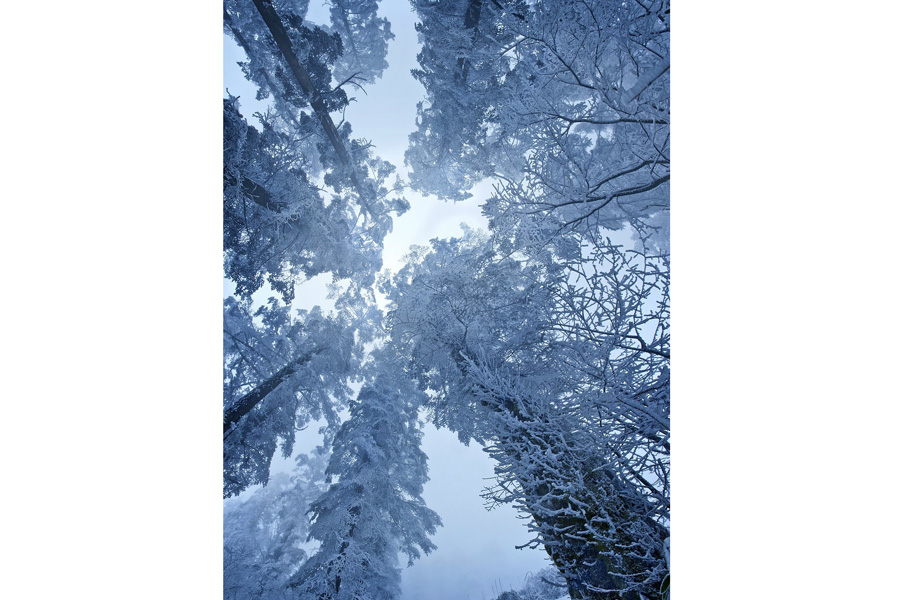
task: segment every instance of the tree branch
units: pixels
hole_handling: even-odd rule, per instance
[[[630,103],[645,90],[658,78],[664,74],[669,69],[670,63],[669,56],[661,60],[651,69],[645,72],[634,85],[623,97],[623,101],[626,105]]]

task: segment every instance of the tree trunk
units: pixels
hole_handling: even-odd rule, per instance
[[[361,201],[366,202],[371,196],[363,187],[351,158],[338,133],[319,92],[315,89],[309,76],[297,57],[293,49],[286,30],[280,18],[275,11],[271,0],[252,0],[268,28],[286,61],[293,76],[309,99],[310,103],[339,159],[347,170]]]
[[[624,485],[608,467],[598,464],[583,464],[578,467],[589,493],[579,497],[571,490],[556,489],[553,482],[559,479],[559,474],[540,468],[524,477],[519,472],[514,475],[523,492],[523,500],[539,529],[546,551],[567,582],[570,597],[574,600],[639,600],[639,594],[632,589],[626,592],[628,585],[615,571],[636,575],[647,568],[647,562],[628,559],[620,549],[634,547],[639,541],[635,536],[636,531],[650,538],[658,538],[660,553],[667,533],[663,527],[645,515],[645,507],[635,506]],[[537,433],[547,425],[547,419],[533,417],[520,410],[516,401],[486,388],[477,382],[472,382],[482,405],[494,411],[507,414],[526,426],[510,435],[498,435],[496,444],[509,458],[512,464],[519,463],[528,458],[522,452],[523,445],[552,454],[552,442]],[[583,535],[591,529],[590,525],[603,514],[614,521],[612,530],[602,539],[583,540]],[[571,496],[581,508],[573,510],[568,500],[551,499],[551,506],[538,506],[527,499],[555,497],[560,498]],[[461,351],[455,350],[453,356],[458,368],[465,374],[469,373],[468,363]],[[649,600],[657,600],[661,596],[654,589],[643,596]],[[614,553],[618,557],[613,561],[602,554]],[[594,503],[599,499],[603,500],[601,507]]]
[[[645,72],[634,85],[623,97],[624,104],[628,104],[634,100],[656,80],[668,70],[670,65],[670,60],[668,56],[659,61],[654,67]]]
[[[281,212],[281,205],[277,202],[273,200],[271,194],[262,186],[245,177],[241,177],[241,191],[244,196],[258,205],[271,211],[277,213]],[[238,182],[235,177],[226,173],[224,176],[224,183],[228,185],[234,185]]]
[[[270,393],[276,389],[279,385],[299,368],[311,360],[311,358],[325,349],[320,347],[314,350],[304,353],[281,369],[251,392],[242,397],[224,412],[224,435],[228,434],[241,418],[248,413]]]
[[[483,0],[469,0],[467,4],[463,25],[465,29],[473,30],[472,37],[473,44],[477,36],[477,28],[481,13]],[[458,85],[465,85],[467,78],[470,64],[468,59],[461,57],[457,59],[457,72],[455,76]]]

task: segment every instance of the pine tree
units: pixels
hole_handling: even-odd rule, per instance
[[[371,287],[381,264],[382,241],[392,226],[392,215],[402,214],[409,206],[389,181],[395,167],[375,157],[366,143],[351,139],[349,124],[336,127],[329,113],[345,108],[349,99],[343,89],[332,87],[332,68],[344,51],[341,35],[304,22],[305,3],[279,3],[277,11],[271,0],[227,0],[224,13],[225,29],[248,54],[243,66],[246,76],[259,87],[261,97],[271,96],[273,108],[265,115],[259,115],[260,128],[250,125],[239,110],[238,100],[232,96],[224,100],[224,243],[225,275],[234,282],[238,298],[226,303],[226,384],[223,408],[225,496],[231,495],[268,478],[268,466],[278,446],[289,454],[295,428],[312,418],[334,418],[346,400],[346,380],[378,321]],[[281,317],[291,325],[254,325],[251,307],[244,304],[266,282],[287,305],[277,310],[286,315],[297,284],[322,273],[347,283],[337,299],[338,314],[327,316],[305,311]],[[258,309],[270,318],[277,311],[271,307]]]
[[[427,476],[426,458],[420,447],[421,434],[417,424],[417,402],[403,393],[388,375],[380,375],[372,384],[364,386],[350,409],[350,418],[342,425],[333,442],[333,453],[327,472],[328,476],[336,480],[311,507],[313,521],[309,536],[322,544],[294,580],[294,585],[305,595],[323,600],[389,600],[400,596],[400,573],[398,566],[398,553],[406,554],[410,564],[423,553],[429,553],[436,548],[428,538],[440,524],[440,518],[424,504],[421,495]]]

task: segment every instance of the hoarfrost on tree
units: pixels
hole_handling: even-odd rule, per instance
[[[349,123],[334,125],[329,112],[343,109],[348,101],[343,89],[333,87],[332,69],[344,50],[341,36],[304,21],[306,2],[283,2],[275,6],[268,0],[227,0],[224,11],[224,28],[247,53],[244,74],[260,88],[260,95],[273,97],[273,109],[259,116],[260,129],[250,125],[238,110],[238,100],[232,96],[224,100],[224,274],[235,283],[237,298],[225,303],[225,496],[229,496],[268,478],[268,466],[278,445],[289,454],[295,429],[310,419],[323,417],[331,421],[346,401],[348,378],[379,321],[371,286],[380,267],[382,242],[392,227],[392,215],[402,214],[409,206],[401,196],[392,165],[374,156],[366,142],[352,139]],[[286,316],[298,283],[321,273],[346,282],[336,299],[339,314],[327,316],[313,310]],[[287,305],[250,309],[249,299],[266,282]],[[280,310],[282,321],[272,320]]]
[[[461,240],[433,241],[431,250],[420,249],[403,269],[381,285],[392,302],[388,320],[395,352],[407,358],[410,371],[428,394],[436,425],[451,427],[465,443],[473,439],[483,443],[496,462],[497,482],[485,495],[490,502],[510,502],[532,517],[533,545],[543,545],[567,581],[572,598],[603,598],[606,590],[628,597],[654,597],[667,570],[662,550],[668,535],[668,274],[666,257],[624,250],[607,241],[579,259],[577,254],[565,261],[549,249],[543,253],[503,253],[496,237],[469,231]]]
[[[313,522],[310,529],[310,538],[320,541],[320,547],[295,577],[293,585],[303,593],[323,599],[346,600],[365,598],[389,600],[400,596],[400,572],[397,559],[398,553],[406,554],[409,563],[435,549],[429,537],[441,523],[438,515],[426,507],[421,495],[427,476],[426,457],[420,448],[421,436],[417,414],[419,399],[413,388],[383,371],[372,382],[363,387],[350,409],[350,417],[341,427],[334,439],[333,452],[327,473],[335,481],[311,507]]]
[[[427,98],[419,105],[418,128],[411,136],[407,160],[412,168],[411,183],[425,192],[452,199],[464,199],[472,185],[482,179],[495,178],[497,191],[484,208],[491,220],[517,220],[528,215],[547,215],[567,229],[620,228],[628,224],[653,234],[658,244],[667,244],[669,160],[669,6],[666,0],[652,2],[597,0],[586,2],[446,0],[415,0],[414,4],[423,23],[418,28],[423,45],[417,77],[426,88]]]
[[[240,115],[234,97],[225,100],[225,272],[236,282],[239,298],[226,300],[225,495],[268,480],[268,463],[278,446],[290,454],[293,430],[315,417],[328,420],[335,450],[328,467],[332,485],[311,505],[314,521],[308,533],[321,547],[289,580],[306,593],[323,598],[393,598],[399,593],[398,551],[412,559],[434,548],[428,537],[440,521],[420,500],[426,477],[416,421],[420,404],[464,441],[479,440],[496,461],[496,483],[484,493],[488,502],[511,502],[529,517],[535,544],[547,549],[572,599],[658,599],[667,595],[669,499],[669,331],[668,188],[669,184],[668,1],[414,0],[422,49],[415,75],[426,90],[406,157],[414,187],[452,200],[464,199],[478,181],[491,180],[495,189],[482,205],[491,230],[414,249],[398,274],[380,276],[379,285],[392,303],[383,330],[371,288],[392,216],[408,207],[388,180],[394,170],[329,115],[347,104],[347,85],[380,76],[391,30],[372,0],[332,0],[329,26],[306,23],[306,2],[227,1],[225,27],[248,54],[245,72],[274,103],[256,130]],[[255,309],[247,298],[266,281],[289,304],[296,282],[321,272],[350,280],[336,300],[336,314],[291,310],[276,301]],[[365,380],[340,429],[336,415],[350,400],[349,377]],[[634,236],[628,248],[613,244],[604,231],[627,228]],[[364,348],[377,339],[381,350],[364,364]]]
[[[308,455],[300,455],[297,460],[297,466],[292,474],[280,473],[274,476],[267,486],[259,488],[247,497],[226,502],[224,510],[224,599],[229,600],[278,600],[294,597],[287,585],[290,576],[296,572],[307,558],[306,543],[308,525],[305,513],[311,501],[324,490],[324,472],[328,455],[321,449]]]

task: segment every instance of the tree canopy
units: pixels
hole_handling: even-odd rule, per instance
[[[393,273],[382,268],[383,239],[409,205],[391,166],[335,118],[349,103],[348,93],[382,76],[392,33],[375,0],[331,0],[327,25],[308,22],[306,1],[227,0],[224,29],[248,54],[241,68],[272,106],[251,125],[234,96],[224,98],[224,267],[236,291],[224,304],[224,496],[269,484],[226,518],[226,570],[238,597],[395,598],[400,595],[399,553],[411,561],[436,549],[431,539],[441,519],[421,499],[428,468],[421,447],[421,417],[454,431],[462,443],[478,442],[495,461],[496,482],[484,492],[488,503],[511,503],[528,520],[533,546],[545,548],[564,587],[572,599],[660,599],[668,594],[669,482],[669,2],[413,0],[421,49],[413,76],[426,88],[406,155],[412,188],[450,201],[466,199],[481,180],[493,183],[493,192],[480,200],[490,228],[412,248],[404,265]],[[291,457],[295,432],[321,420],[329,463],[305,461],[295,478],[270,481],[270,463],[278,450]],[[292,308],[296,288],[320,273],[333,277],[334,310]],[[277,296],[255,305],[252,295],[266,286]],[[310,555],[304,542],[319,543]]]

